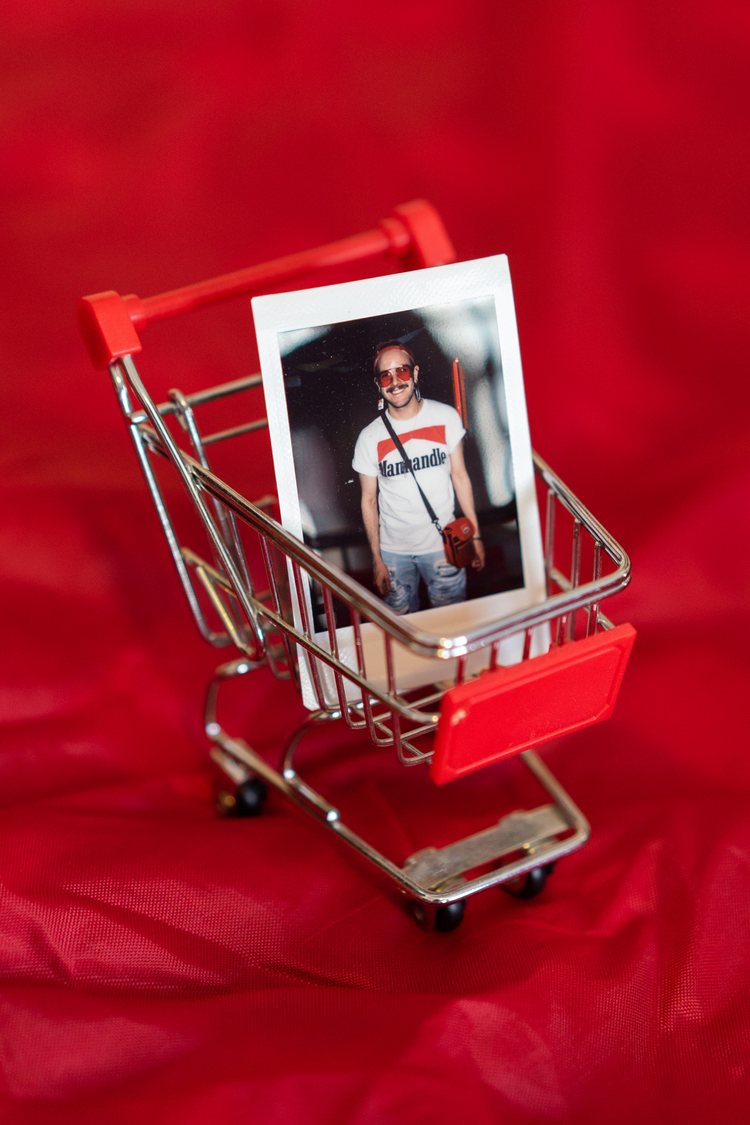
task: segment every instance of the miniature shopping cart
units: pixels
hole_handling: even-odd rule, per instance
[[[352,270],[359,275],[445,264],[456,259],[449,238],[431,205],[419,201],[399,207],[376,228],[349,239],[147,299],[107,292],[85,298],[80,306],[83,333],[95,367],[108,368],[181,583],[201,635],[214,647],[230,650],[208,686],[204,720],[212,758],[223,780],[219,802],[224,811],[253,816],[261,810],[270,787],[285,795],[368,861],[403,893],[421,923],[442,931],[460,924],[468,897],[496,884],[523,898],[538,894],[556,862],[586,842],[589,830],[583,815],[537,755],[535,748],[611,715],[635,635],[631,625],[612,625],[601,604],[626,586],[631,572],[628,556],[539,456],[533,459],[544,527],[546,599],[523,611],[486,621],[459,636],[434,635],[410,618],[398,617],[362,583],[281,526],[272,494],[250,501],[217,466],[220,456],[248,441],[267,442],[266,417],[252,415],[261,377],[254,373],[187,393],[175,390],[153,397],[136,363],[143,331],[154,323],[235,298],[286,286],[300,278]],[[392,750],[402,765],[421,767],[438,786],[491,767],[499,782],[511,756],[524,764],[547,799],[539,807],[514,809],[472,835],[392,859],[350,826],[338,806],[299,773],[299,747],[311,732],[331,730],[327,723],[361,733],[365,752]],[[316,705],[288,736],[276,765],[222,723],[226,687],[262,668],[287,681],[293,693],[304,679]],[[434,670],[428,685],[399,683],[400,660],[406,652]],[[240,457],[243,467],[270,463],[269,447]],[[324,625],[312,621],[307,589],[315,588]],[[354,643],[346,654],[339,645],[341,620],[346,620]],[[517,645],[519,660],[503,662],[508,644]],[[222,408],[229,424],[215,425],[211,411]],[[539,636],[546,637],[543,654],[534,656]],[[377,650],[378,676],[372,676],[373,644]]]

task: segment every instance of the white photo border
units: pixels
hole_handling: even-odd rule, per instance
[[[507,255],[494,256],[311,289],[254,297],[252,304],[282,525],[301,541],[304,537],[280,344],[280,335],[443,304],[448,305],[479,298],[494,297],[515,491],[523,580],[523,586],[452,605],[418,611],[407,616],[422,631],[438,637],[461,636],[484,623],[536,606],[546,595],[544,556],[513,294]],[[414,656],[398,646],[397,685],[399,692],[451,677],[445,663]],[[387,682],[379,629],[365,623],[363,632],[369,680],[384,688]],[[312,710],[318,707],[305,651],[298,647],[303,704]],[[357,668],[351,626],[337,629],[338,658]],[[514,663],[522,658],[522,636],[502,643],[501,662]],[[318,662],[331,706],[337,701],[331,673]],[[549,638],[543,629],[535,632],[532,656],[546,649]],[[313,635],[318,644],[330,651],[328,630]],[[295,603],[295,627],[301,628],[300,609]],[[359,695],[352,684],[352,699]]]

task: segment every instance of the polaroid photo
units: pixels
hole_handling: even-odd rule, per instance
[[[512,288],[507,257],[498,256],[312,289],[257,297],[252,301],[282,524],[317,553],[381,597],[395,611],[435,637],[458,636],[539,603],[545,596],[544,560]],[[396,680],[399,693],[451,678],[445,661],[419,657],[396,645]],[[458,569],[447,562],[440,529],[461,515],[473,523],[474,565]],[[387,681],[381,629],[365,623],[362,638],[368,681],[385,688]],[[304,595],[316,642],[330,652],[331,646],[319,592],[310,581]],[[335,628],[339,659],[357,668],[352,627],[343,620]],[[317,708],[307,653],[299,646],[301,687],[305,706]],[[500,662],[513,664],[522,658],[523,637],[512,637],[501,645]],[[316,661],[328,702],[335,706],[336,696],[331,669]],[[532,656],[547,650],[548,630],[535,629]],[[469,675],[487,666],[487,652],[469,660]],[[295,598],[295,625],[300,627],[300,606]],[[348,696],[356,700],[359,690],[352,684]]]

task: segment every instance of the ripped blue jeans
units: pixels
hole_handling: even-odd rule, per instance
[[[466,599],[466,571],[448,563],[442,550],[422,555],[404,555],[384,550],[381,555],[390,575],[391,588],[384,600],[394,612],[400,615],[417,611],[420,607],[419,592],[420,575],[426,584],[430,607],[446,606]]]

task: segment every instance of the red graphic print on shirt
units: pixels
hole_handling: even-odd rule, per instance
[[[447,445],[444,425],[433,425],[413,430],[399,435],[400,441],[404,447],[409,440],[419,440],[432,441],[443,445]],[[387,437],[377,443],[377,458],[380,463],[386,456],[396,448],[392,438]]]

